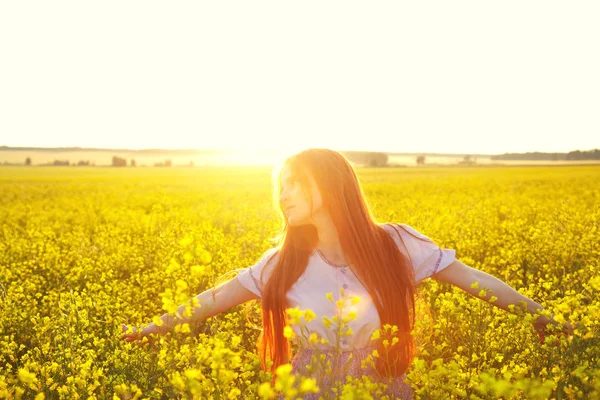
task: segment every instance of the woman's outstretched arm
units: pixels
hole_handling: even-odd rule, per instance
[[[165,334],[173,330],[176,325],[186,323],[193,324],[214,316],[244,302],[257,298],[257,296],[243,286],[236,277],[235,277],[214,288],[214,297],[212,288],[206,290],[195,297],[199,306],[192,307],[192,315],[189,317],[184,317],[186,309],[190,303],[179,306],[176,313],[183,318],[175,317],[167,313],[160,317],[162,322],[161,327],[151,322],[146,328],[140,329],[133,328],[133,333],[123,333],[122,339],[131,342],[142,338],[151,334]],[[123,324],[123,331],[127,332],[127,326]]]
[[[490,302],[495,306],[507,311],[511,311],[508,306],[512,304],[519,308],[523,308],[523,301],[527,308],[527,312],[534,314],[538,310],[545,309],[539,304],[520,293],[503,281],[485,272],[468,266],[457,260],[431,277],[437,280],[451,284],[460,288],[475,297]],[[550,319],[541,314],[534,323],[534,326],[538,332],[543,331],[544,327],[549,323],[557,325],[556,321]],[[568,334],[573,334],[573,327],[566,321],[562,330]],[[484,296],[479,295],[483,288],[488,290]],[[474,285],[475,281],[479,284]]]

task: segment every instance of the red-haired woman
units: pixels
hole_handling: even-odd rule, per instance
[[[441,248],[431,240],[406,224],[379,224],[372,216],[353,168],[340,153],[325,149],[308,149],[287,158],[278,174],[274,191],[282,216],[283,226],[278,245],[265,253],[258,263],[242,271],[238,276],[217,287],[214,294],[209,289],[196,297],[201,305],[189,320],[176,321],[168,313],[161,317],[167,330],[177,323],[195,321],[210,317],[248,300],[260,298],[262,305],[263,329],[259,342],[259,354],[263,367],[267,368],[267,360],[273,360],[271,370],[291,361],[294,370],[308,374],[306,367],[315,351],[325,355],[327,360],[334,360],[334,379],[344,382],[346,375],[367,375],[376,381],[387,382],[388,394],[403,398],[412,398],[412,390],[404,379],[414,357],[414,342],[411,333],[414,323],[416,286],[427,277],[452,284],[479,298],[480,288],[485,287],[496,297],[495,306],[508,310],[508,305],[526,302],[528,313],[544,307],[519,293],[502,281],[484,272],[471,268],[456,259],[454,250]],[[298,341],[299,350],[292,358],[290,341],[283,335],[288,319],[286,308],[312,309],[316,317],[305,324],[304,334],[316,333],[323,341],[314,342]],[[323,323],[323,318],[338,315],[341,290],[345,299],[358,297],[360,301],[346,305],[355,318],[348,322],[351,334],[340,337]],[[394,346],[371,340],[372,332],[386,325],[396,326]],[[382,357],[374,358],[375,364],[363,369],[360,363],[376,349],[381,354],[387,353],[388,366]],[[136,333],[122,335],[129,342],[159,330],[151,323],[148,328]],[[549,320],[541,315],[535,325],[541,333]],[[333,383],[326,377],[316,398]],[[297,338],[302,338],[301,326],[291,324]],[[571,325],[565,324],[566,333],[572,333]],[[470,286],[479,281],[479,290]],[[388,363],[394,361],[393,373]],[[489,300],[491,294],[481,299]]]

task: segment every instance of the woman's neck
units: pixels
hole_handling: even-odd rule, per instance
[[[318,240],[317,247],[322,254],[330,261],[334,263],[344,264],[345,262],[343,251],[337,230],[333,222],[330,217],[325,216],[314,221],[318,236]]]

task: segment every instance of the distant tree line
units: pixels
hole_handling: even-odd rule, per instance
[[[470,156],[472,155],[465,155],[461,161],[457,162],[457,164],[462,165],[472,165],[476,164],[476,158],[472,157]]]
[[[53,160],[55,161],[44,164],[40,165],[51,166],[92,166],[95,165],[88,160],[81,160],[76,163],[70,164],[72,163],[68,160]],[[29,156],[25,160],[24,165],[27,166],[32,166],[32,160]]]
[[[53,164],[51,165],[58,166],[69,166],[70,164],[71,163],[67,160],[55,160]]]
[[[44,164],[39,164],[46,166],[93,166],[96,165],[88,160],[81,160],[76,163],[72,163],[68,160],[53,160],[55,161]],[[114,167],[127,167],[128,163],[126,158],[119,157],[113,155],[111,165]],[[163,162],[159,162],[154,164],[154,166],[159,167],[170,167],[173,165],[171,159],[168,159]],[[29,166],[33,165],[31,157],[26,157],[24,164],[25,166]],[[136,159],[131,159],[129,163],[129,167],[137,167]],[[13,164],[4,162],[4,165],[24,165],[17,163]],[[190,161],[189,166],[193,168],[194,164],[193,161]]]
[[[127,165],[127,160],[124,158],[122,158],[117,156],[113,156],[112,159],[112,164],[110,164],[114,167],[126,167]]]
[[[346,151],[346,152],[341,153],[349,160],[355,163],[371,167],[383,167],[388,165],[388,156],[386,153],[376,152]]]
[[[457,164],[460,165],[474,165],[478,162],[477,161],[475,157],[471,155],[464,155],[462,160],[458,161]],[[418,165],[425,165],[426,163],[426,157],[423,155],[417,156],[416,163]]]
[[[116,156],[113,156],[111,165],[114,167],[126,167],[127,165],[127,159],[125,158],[120,157]],[[136,167],[136,163],[135,159],[131,159],[129,165],[132,167]]]
[[[163,162],[154,163],[154,166],[159,167],[171,167],[172,165],[172,160],[168,159]]]
[[[517,153],[507,153],[490,157],[491,160],[531,160],[554,161],[592,160],[600,160],[600,149],[593,149],[595,150],[583,151],[578,150],[565,153],[545,153],[539,152]]]
[[[587,151],[583,151],[583,152],[578,150],[567,153],[567,160],[600,160],[600,149],[595,149],[593,150]]]

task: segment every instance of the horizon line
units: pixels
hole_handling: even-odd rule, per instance
[[[163,152],[186,153],[277,153],[281,151],[270,149],[254,151],[248,151],[236,149],[209,148],[197,149],[144,148],[140,149],[120,148],[90,147],[70,146],[51,147],[23,146],[13,146],[1,145],[0,150],[9,151],[28,150],[51,151],[104,151],[127,152]],[[486,157],[491,156],[515,154],[566,154],[577,151],[584,152],[592,151],[600,149],[594,148],[586,150],[573,150],[562,152],[547,152],[541,151],[492,153],[451,153],[429,152],[406,152],[390,151],[368,150],[344,150],[334,149],[340,153],[355,152],[383,153],[389,155],[410,155],[465,156],[465,155]]]

